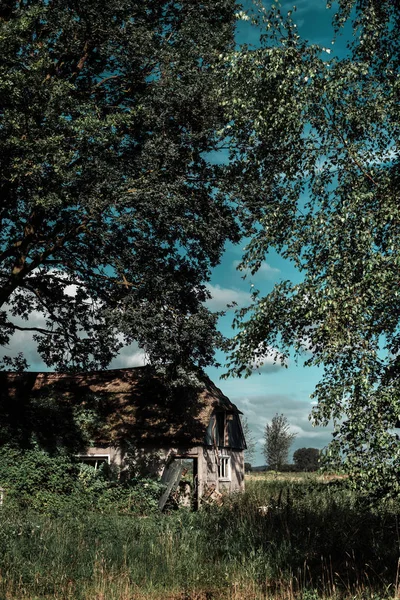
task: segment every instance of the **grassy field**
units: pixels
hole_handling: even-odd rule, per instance
[[[319,598],[372,599],[396,598],[398,585],[399,533],[399,505],[392,503],[379,508],[371,508],[361,502],[346,487],[346,481],[327,482],[318,478],[258,475],[248,479],[246,493],[228,498],[222,507],[208,507],[196,513],[181,510],[165,515],[154,514],[144,518],[96,513],[62,515],[56,518],[35,514],[17,514],[4,507],[0,512],[0,600],[65,600],[225,600],[292,599],[315,600]]]

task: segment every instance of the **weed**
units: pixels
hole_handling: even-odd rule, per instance
[[[398,504],[392,502],[375,508],[363,506],[345,485],[329,486],[314,480],[293,482],[252,480],[244,494],[229,496],[221,507],[207,507],[196,513],[181,510],[167,516],[149,512],[146,519],[134,515],[83,511],[50,516],[42,513],[1,509],[0,514],[0,596],[10,600],[155,600],[162,599],[179,600],[268,600],[272,599],[303,600],[331,599],[382,600],[395,597],[398,584],[399,541],[397,535]]]

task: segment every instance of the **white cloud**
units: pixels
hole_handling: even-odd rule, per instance
[[[42,371],[50,371],[37,351],[37,342],[32,338],[36,331],[21,331],[17,330],[11,335],[9,343],[1,348],[0,358],[4,355],[12,357],[16,357],[22,351],[29,365],[29,370]],[[123,347],[107,368],[127,368],[146,365],[147,363],[145,352],[135,343]],[[47,318],[41,311],[33,310],[29,315],[29,319],[25,320],[18,316],[12,317],[12,322],[21,327],[40,328],[47,329],[46,322]],[[64,294],[74,298],[78,285],[71,284],[64,289]],[[117,335],[119,341],[123,341],[123,335]],[[63,279],[65,275],[61,273]]]
[[[232,288],[224,288],[219,285],[215,285],[208,284],[207,288],[212,297],[206,303],[208,308],[212,310],[217,311],[226,309],[228,304],[236,303],[237,306],[245,306],[251,304],[251,297],[249,293],[244,291]]]
[[[266,279],[271,280],[276,278],[280,274],[280,269],[273,267],[265,261],[261,263],[261,265],[257,272],[252,276],[249,269],[239,269],[240,272],[248,278],[257,279]],[[237,271],[241,261],[235,260],[232,264]]]
[[[275,372],[279,371],[281,368],[290,366],[288,359],[284,359],[277,349],[271,346],[266,346],[268,347],[261,352],[258,352],[251,365],[255,371],[268,372],[268,373]]]
[[[280,269],[271,266],[266,262],[264,261],[261,265],[257,273],[269,278],[273,278],[274,277],[278,274],[280,273]]]
[[[253,396],[246,393],[242,396],[231,393],[230,398],[239,408],[247,419],[251,433],[256,440],[257,452],[253,465],[260,465],[265,464],[263,450],[265,441],[264,434],[266,424],[270,423],[276,413],[281,414],[287,417],[291,432],[297,434],[291,448],[290,459],[296,449],[304,447],[311,447],[322,449],[332,440],[333,424],[326,427],[314,427],[309,419],[309,415],[315,402],[305,398],[298,397],[294,394],[258,394]]]
[[[293,5],[296,4],[296,10],[294,14],[301,15],[307,13],[324,12],[326,9],[326,3],[322,2],[319,0],[315,1],[305,0],[298,0],[295,2],[287,2],[283,4],[282,11],[284,12],[293,10]],[[301,23],[297,20],[297,22],[300,27]]]
[[[64,288],[64,295],[69,295],[67,296],[75,297],[77,292],[78,286],[79,285],[74,284],[70,284]]]
[[[114,358],[109,367],[114,369],[121,368],[129,368],[146,365],[148,362],[145,352],[136,344],[138,343],[133,343],[123,347],[115,358]]]
[[[1,348],[1,353],[0,357],[5,356],[15,357],[22,351],[29,365],[30,370],[48,370],[37,350],[37,344],[33,339],[34,331],[21,331],[17,330],[11,335],[9,343]],[[21,327],[29,327],[46,328],[46,323],[45,316],[40,312],[35,310],[30,313],[28,321],[24,320],[18,316],[12,317],[12,322]]]
[[[312,439],[318,444],[318,439],[322,439],[325,442],[327,432],[325,428],[311,428],[313,429],[306,428],[296,425],[291,425],[290,430],[291,432],[296,434],[296,436],[303,439],[307,438]]]

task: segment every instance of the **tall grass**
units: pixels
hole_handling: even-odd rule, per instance
[[[395,503],[376,508],[365,506],[342,485],[326,485],[314,482],[276,482],[258,480],[249,482],[246,493],[228,498],[222,507],[207,507],[197,513],[180,511],[167,515],[151,515],[147,518],[89,513],[53,518],[35,514],[17,514],[4,509],[0,511],[0,600],[46,599],[103,600],[165,599],[198,600],[278,598],[313,600],[317,598],[394,598],[396,593],[396,577],[399,553],[398,520],[400,509]]]

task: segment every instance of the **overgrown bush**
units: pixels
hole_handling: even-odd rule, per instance
[[[4,445],[0,450],[0,486],[6,489],[6,503],[22,509],[31,509],[49,514],[70,513],[84,510],[106,512],[118,512],[140,514],[147,514],[155,510],[163,487],[157,480],[146,478],[134,478],[122,482],[114,472],[105,464],[96,470],[90,465],[81,464],[77,458],[60,449],[50,454],[38,448],[23,450]]]

